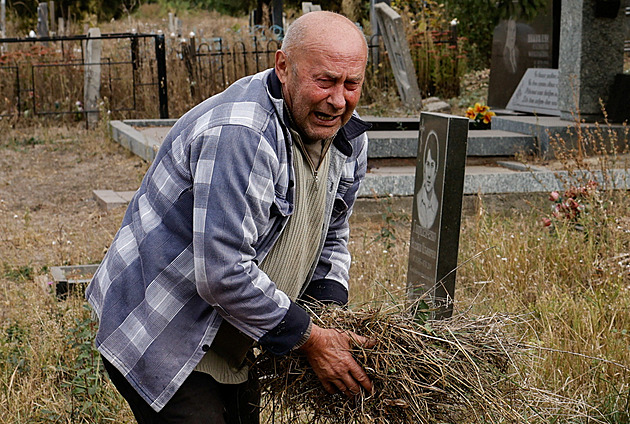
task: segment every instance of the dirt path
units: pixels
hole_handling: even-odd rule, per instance
[[[88,131],[78,126],[67,128],[0,128],[0,256],[5,272],[16,267],[31,267],[36,273],[44,266],[93,263],[100,261],[122,218],[124,207],[105,214],[99,209],[92,195],[92,189],[136,190],[149,165],[107,138],[101,130]]]

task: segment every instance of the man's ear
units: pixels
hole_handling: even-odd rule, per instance
[[[277,50],[275,56],[275,70],[277,75],[280,82],[284,84],[286,81],[287,75],[289,71],[289,66],[286,53],[281,50]]]

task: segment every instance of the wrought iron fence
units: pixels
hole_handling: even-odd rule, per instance
[[[167,89],[164,35],[158,34],[121,33],[90,37],[86,35],[57,37],[23,38],[5,38],[0,40],[3,52],[0,56],[0,117],[32,115],[72,115],[79,116],[100,110],[84,108],[84,75],[88,68],[101,67],[100,96],[109,103],[104,106],[111,112],[141,111],[168,118],[168,93]],[[86,44],[95,40],[101,40],[114,44],[105,50],[108,56],[102,58],[100,62],[86,63],[85,58]]]
[[[190,83],[190,94],[194,102],[197,103],[210,96],[222,91],[235,81],[245,76],[256,73],[274,66],[274,54],[281,46],[281,41],[277,39],[269,39],[252,36],[247,42],[243,40],[235,40],[230,43],[221,38],[213,38],[199,42],[193,37],[181,44],[181,57],[184,62]]]
[[[0,39],[0,46],[4,52],[0,57],[0,116],[49,115],[74,115],[80,117],[95,110],[86,110],[83,104],[84,74],[91,66],[101,66],[101,97],[107,99],[106,109],[118,114],[117,118],[142,118],[153,117],[168,118],[170,109],[174,116],[179,116],[196,104],[221,91],[240,78],[274,66],[275,51],[281,47],[281,34],[268,30],[253,27],[250,32],[230,37],[196,38],[193,33],[188,39],[172,37],[166,38],[161,34],[106,34],[95,38],[111,43],[108,47],[103,46],[103,59],[98,63],[85,63],[85,44],[88,40],[88,36],[57,37],[30,39]],[[395,82],[381,37],[375,36],[368,39],[369,56],[362,101],[367,103],[378,102],[384,93],[395,93]],[[416,39],[411,42],[411,52],[418,70],[419,85],[424,95],[434,93],[436,85],[429,80],[437,72],[429,66],[435,66],[435,62],[427,62],[427,39]],[[457,48],[457,35],[447,31],[431,36],[430,44]],[[451,55],[456,64],[443,65],[441,71],[453,73],[443,79],[458,87],[456,57]],[[169,77],[167,85],[167,66]]]
[[[275,52],[281,48],[282,43],[280,39],[254,36],[248,38],[229,41],[222,38],[205,39],[198,41],[193,37],[182,42],[178,54],[184,64],[190,84],[190,96],[195,104],[210,96],[222,91],[235,81],[241,78],[274,66]],[[388,63],[381,37],[377,35],[368,40],[369,53],[368,58],[368,66],[366,70],[366,84],[363,91],[365,97],[369,97],[371,93],[379,93],[385,91],[390,87],[395,87],[394,79]]]

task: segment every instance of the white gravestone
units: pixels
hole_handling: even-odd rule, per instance
[[[6,0],[0,0],[0,38],[5,38],[6,36]]]
[[[558,104],[558,70],[545,68],[531,68],[526,71],[508,103],[505,109],[521,112],[527,112],[542,115],[560,116],[560,112]]]
[[[93,126],[98,120],[98,104],[100,97],[101,71],[101,65],[102,39],[92,39],[101,36],[100,28],[90,28],[87,34],[88,38],[85,42],[84,77],[84,109],[87,113],[87,119],[88,127]]]
[[[37,10],[38,15],[37,30],[37,37],[49,37],[48,20],[48,3],[39,3]]]

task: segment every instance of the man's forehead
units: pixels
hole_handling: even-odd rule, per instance
[[[360,44],[350,45],[331,44],[311,43],[307,45],[303,45],[300,53],[295,55],[297,60],[304,59],[314,65],[321,64],[334,64],[342,68],[356,68],[364,66],[367,61],[367,50],[362,48]]]
[[[347,66],[343,68],[345,69],[339,70],[323,69],[318,72],[315,69],[315,73],[328,78],[334,79],[345,78],[351,80],[359,80],[363,78],[364,74],[364,70],[361,66],[361,69],[353,69]]]

